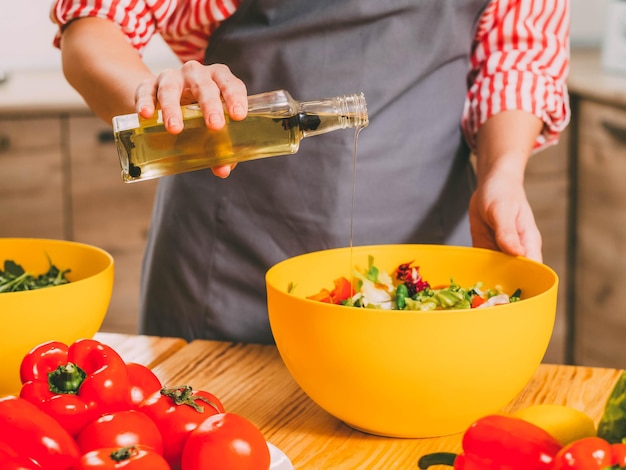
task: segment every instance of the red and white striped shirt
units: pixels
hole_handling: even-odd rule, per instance
[[[535,144],[537,148],[554,143],[569,121],[569,105],[566,84],[569,67],[569,0],[492,0],[480,19],[475,38],[472,46],[468,82],[469,86],[462,123],[466,137],[473,149],[477,130],[488,118],[501,111],[515,109],[529,112],[544,120],[544,131]],[[241,0],[55,0],[51,12],[51,18],[60,28],[55,40],[55,46],[60,47],[63,26],[73,19],[89,16],[106,18],[117,23],[132,45],[141,53],[154,34],[159,34],[183,63],[192,60],[202,61],[211,35],[218,25],[235,12]]]

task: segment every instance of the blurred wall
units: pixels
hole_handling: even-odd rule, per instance
[[[60,54],[50,45],[56,28],[49,19],[50,0],[0,0],[0,70],[60,68]],[[569,0],[572,5],[572,45],[577,46],[599,45],[601,41],[606,5],[612,0]],[[175,61],[174,56],[158,37],[149,46],[145,56],[149,64],[171,63]]]
[[[51,45],[57,27],[49,19],[51,0],[0,0],[0,71],[60,68],[60,52]],[[145,57],[148,64],[169,64],[177,62],[174,55],[158,36],[151,42],[146,51]]]

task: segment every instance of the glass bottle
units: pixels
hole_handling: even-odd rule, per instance
[[[303,138],[347,128],[362,128],[369,124],[365,98],[362,93],[312,101],[296,101],[284,89],[248,96],[249,107],[248,116],[243,121],[232,121],[226,113],[226,125],[219,131],[210,130],[206,127],[199,105],[181,106],[184,122],[184,130],[176,135],[168,133],[164,127],[160,110],[149,120],[134,114],[113,117],[113,130],[122,170],[123,182],[135,182],[185,172],[273,156],[293,154],[298,151],[300,142]]]

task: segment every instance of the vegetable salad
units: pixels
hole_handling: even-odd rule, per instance
[[[470,287],[459,286],[452,278],[449,285],[441,286],[433,286],[420,275],[419,267],[412,262],[400,264],[392,274],[379,270],[374,263],[374,258],[369,256],[367,269],[354,271],[355,286],[344,277],[336,279],[332,290],[323,288],[316,294],[306,297],[313,300],[342,305],[389,310],[407,310],[426,311],[476,308],[512,303],[521,299],[520,289],[509,295],[502,290],[501,286],[485,288],[481,281]]]

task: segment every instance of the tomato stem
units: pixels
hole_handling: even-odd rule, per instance
[[[120,448],[110,453],[110,458],[116,462],[119,462],[130,459],[134,455],[138,453],[138,448],[134,445]]]
[[[48,383],[51,392],[57,394],[77,394],[82,383],[86,377],[86,373],[76,364],[69,362],[67,364],[58,366],[54,371],[48,373]]]
[[[203,401],[211,406],[219,413],[221,412],[218,405],[210,400],[204,397],[192,394],[193,390],[191,386],[186,385],[172,388],[162,388],[160,391],[161,395],[167,396],[173,400],[176,405],[187,405],[192,407],[198,412],[202,413],[204,411],[204,407],[195,402],[198,400]]]

